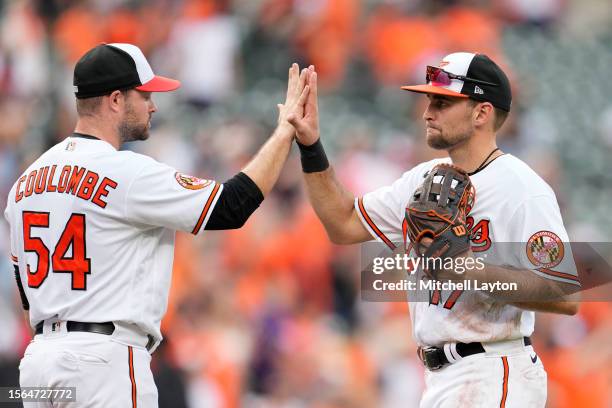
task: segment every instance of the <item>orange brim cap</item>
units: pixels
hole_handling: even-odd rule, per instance
[[[136,87],[135,89],[145,92],[167,92],[175,90],[179,88],[181,84],[178,80],[156,75],[149,81],[142,85]]]

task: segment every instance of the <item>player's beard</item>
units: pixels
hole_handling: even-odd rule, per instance
[[[465,120],[461,121],[459,126],[448,129],[449,128],[443,130],[439,128],[435,128],[434,133],[427,133],[427,142],[430,147],[437,150],[449,150],[454,148],[469,140],[474,133],[474,128],[468,116]]]
[[[144,123],[140,121],[135,113],[131,104],[127,104],[123,121],[119,123],[118,130],[121,142],[142,141],[147,140],[149,136],[149,129],[150,115]]]

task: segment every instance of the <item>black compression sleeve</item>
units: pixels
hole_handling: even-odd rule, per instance
[[[264,198],[263,194],[257,185],[245,174],[241,172],[230,179],[223,183],[223,189],[214,208],[209,220],[205,227],[205,230],[220,230],[240,228],[254,211],[258,208]]]
[[[17,283],[18,288],[22,303],[23,309],[27,311],[30,308],[28,299],[27,299],[22,283],[20,279],[19,268],[17,265],[14,265],[15,278]]]

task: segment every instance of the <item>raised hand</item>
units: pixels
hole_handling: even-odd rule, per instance
[[[294,127],[297,133],[297,141],[302,144],[308,146],[316,142],[320,138],[319,125],[318,105],[317,92],[317,74],[312,65],[308,68],[305,87],[310,89],[305,98],[303,93],[294,109],[289,115],[287,119],[290,124]]]
[[[278,130],[289,133],[293,137],[295,133],[295,129],[288,121],[288,117],[292,114],[299,112],[301,117],[303,115],[304,105],[305,105],[309,94],[310,88],[306,83],[310,70],[305,68],[300,73],[298,64],[293,63],[289,70],[287,91],[285,103],[276,105],[279,109],[278,124]]]

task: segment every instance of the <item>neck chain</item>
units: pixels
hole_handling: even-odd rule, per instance
[[[481,170],[485,167],[488,161],[492,156],[495,152],[496,152],[500,150],[498,147],[491,151],[490,153],[478,167],[472,172],[468,173],[469,176],[471,176],[475,174]]]

